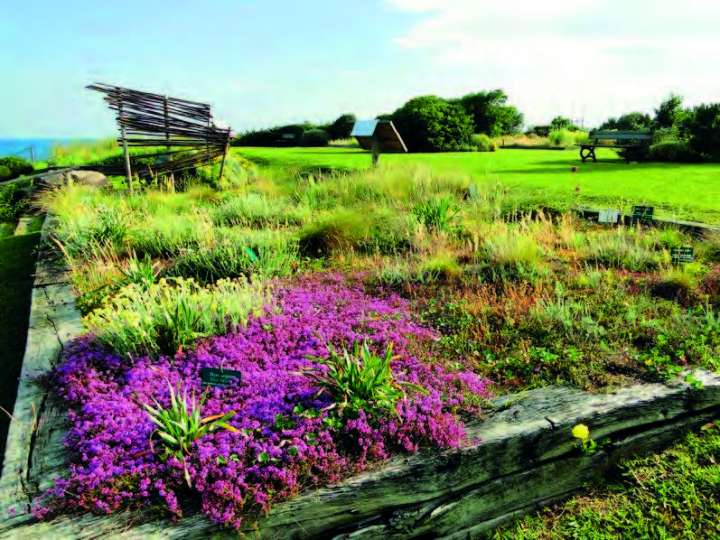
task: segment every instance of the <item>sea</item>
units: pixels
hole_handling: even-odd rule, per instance
[[[12,156],[16,156],[24,158],[28,160],[43,161],[48,159],[51,155],[53,146],[58,145],[64,145],[91,140],[93,139],[73,138],[14,138],[6,139],[0,138],[0,157]]]

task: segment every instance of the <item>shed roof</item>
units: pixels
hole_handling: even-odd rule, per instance
[[[408,152],[407,148],[402,138],[392,122],[388,120],[376,120],[361,120],[356,122],[350,135],[356,137],[361,148],[368,150],[373,149],[373,141],[379,145],[380,152]]]
[[[351,136],[356,137],[372,137],[378,124],[378,120],[374,119],[372,120],[360,120],[356,121],[351,132]]]

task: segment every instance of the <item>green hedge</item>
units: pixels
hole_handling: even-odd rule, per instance
[[[13,179],[23,175],[31,174],[34,169],[31,163],[21,158],[15,157],[6,157],[4,158],[0,158],[0,181],[4,181]]]

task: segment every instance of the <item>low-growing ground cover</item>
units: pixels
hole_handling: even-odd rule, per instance
[[[176,516],[196,502],[216,522],[240,527],[244,515],[269,509],[270,504],[314,485],[323,485],[360,470],[397,452],[413,452],[422,446],[451,447],[464,443],[463,425],[456,412],[477,410],[477,399],[487,396],[487,382],[468,372],[450,372],[426,359],[420,362],[411,351],[434,334],[411,320],[407,303],[394,296],[381,300],[368,296],[339,276],[329,275],[305,279],[291,286],[278,285],[264,313],[230,334],[202,343],[195,351],[167,356],[121,357],[88,341],[79,343],[56,372],[58,390],[68,404],[73,427],[68,436],[68,447],[75,456],[68,479],[62,480],[36,505],[36,515],[43,516],[57,508],[109,512],[128,505],[139,506],[160,501]],[[189,433],[187,454],[178,436],[172,437],[145,412],[148,405],[168,409],[176,393],[187,400],[183,411],[191,415],[202,408],[203,422],[223,417],[222,427],[195,441]],[[199,370],[210,367],[240,371],[240,381],[226,388],[203,388]],[[387,356],[388,364],[370,375],[366,394],[351,376],[351,364],[360,369],[359,378],[377,357]],[[336,354],[344,349],[347,366]]]
[[[74,426],[68,439],[71,459],[70,475],[36,504],[38,515],[77,510],[112,511],[126,506],[157,506],[175,513],[201,508],[216,521],[233,525],[306,487],[321,485],[380,461],[393,453],[462,444],[462,415],[477,413],[492,380],[496,392],[559,383],[599,390],[640,380],[665,380],[691,365],[720,370],[720,237],[694,238],[674,229],[598,226],[581,221],[570,212],[547,214],[543,198],[501,188],[465,174],[435,172],[431,167],[382,167],[376,170],[316,175],[271,166],[245,169],[220,190],[197,184],[178,194],[149,189],[138,194],[71,186],[46,194],[44,202],[60,219],[54,234],[70,263],[80,306],[95,337],[79,343],[55,375],[56,387],[67,403]],[[238,387],[203,390],[199,369],[219,366],[241,372]],[[674,265],[670,250],[693,246],[695,262]]]
[[[419,165],[427,167],[437,174],[467,175],[477,182],[489,187],[497,185],[530,199],[542,199],[546,205],[563,209],[579,203],[596,208],[621,206],[627,212],[634,203],[655,205],[660,216],[718,224],[720,220],[720,211],[715,201],[720,200],[720,164],[638,163],[627,164],[611,150],[598,149],[599,163],[581,163],[576,149],[563,151],[502,149],[495,152],[476,152],[417,154],[388,154],[381,157],[382,163],[406,168]],[[359,149],[341,148],[237,148],[233,151],[259,163],[284,167],[342,169],[367,169],[370,165],[370,157]]]

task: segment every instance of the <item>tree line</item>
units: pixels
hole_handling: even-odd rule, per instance
[[[445,98],[434,95],[426,95],[413,98],[391,113],[378,115],[378,119],[392,120],[410,150],[414,152],[436,152],[493,149],[490,138],[521,133],[524,122],[523,114],[509,102],[508,95],[500,89],[470,93],[458,98]],[[690,108],[684,107],[682,97],[672,94],[654,110],[654,114],[634,111],[607,120],[599,128],[603,130],[647,131],[653,133],[652,144],[635,152],[632,159],[651,159],[661,161],[720,161],[720,103],[703,104]],[[308,123],[286,125],[243,133],[236,138],[235,144],[249,146],[325,146],[332,140],[349,138],[356,116],[348,113],[327,124],[319,125]],[[582,131],[571,119],[557,115],[549,125],[531,127],[526,133],[546,137],[559,133]]]
[[[515,106],[508,104],[508,96],[502,89],[467,94],[459,98],[447,99],[432,95],[413,98],[392,113],[378,115],[378,119],[392,120],[410,150],[419,152],[475,150],[476,146],[472,135],[482,133],[492,137],[519,132],[523,124],[523,116]],[[286,125],[243,133],[236,138],[235,144],[247,146],[324,146],[331,140],[349,138],[356,117],[352,114],[344,114],[333,122],[325,125],[316,125],[309,123]]]

